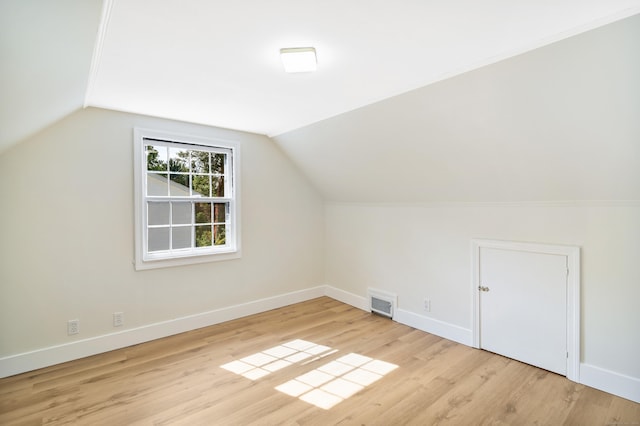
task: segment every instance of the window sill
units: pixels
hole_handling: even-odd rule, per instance
[[[212,262],[223,261],[242,258],[240,250],[234,250],[234,251],[215,253],[211,254],[193,255],[181,257],[161,258],[145,260],[137,259],[134,264],[136,272],[137,271],[162,268],[180,266],[184,266]]]

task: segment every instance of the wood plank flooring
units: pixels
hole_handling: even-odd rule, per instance
[[[13,425],[399,425],[605,425],[640,424],[640,405],[570,381],[558,375],[493,354],[467,347],[362,311],[323,296],[318,299],[221,324],[0,380],[0,425]],[[288,394],[275,388],[293,384],[302,389]]]

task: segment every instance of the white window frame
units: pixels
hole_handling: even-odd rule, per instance
[[[241,257],[240,244],[240,188],[239,181],[240,153],[239,146],[236,142],[141,128],[134,128],[134,188],[135,236],[135,270],[141,270],[234,259]],[[149,139],[167,143],[186,144],[185,148],[198,148],[219,149],[230,152],[228,170],[224,173],[227,178],[226,190],[224,201],[229,203],[229,209],[226,220],[226,244],[222,246],[217,246],[150,253],[147,249],[147,200],[156,197],[147,196],[147,161],[144,141]],[[184,201],[186,198],[173,198],[167,195],[166,200]]]

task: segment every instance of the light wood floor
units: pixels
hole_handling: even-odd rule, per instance
[[[470,348],[362,311],[325,297],[210,327],[0,380],[0,425],[80,424],[85,425],[175,424],[190,425],[404,425],[491,425],[593,425],[640,424],[640,405],[570,381],[563,377],[490,353]],[[385,362],[377,365],[398,367],[328,410],[274,389],[351,353]],[[316,350],[317,354],[273,372],[254,380],[227,370],[221,365],[238,366],[236,361],[275,347],[300,340],[326,346]]]

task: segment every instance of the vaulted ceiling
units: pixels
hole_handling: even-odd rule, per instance
[[[73,0],[5,0],[0,3],[2,91],[0,150],[81,106],[95,106],[248,131],[276,135],[394,96],[639,12],[639,0],[568,0],[512,2],[507,0],[391,1],[287,0],[260,1],[172,0]],[[280,47],[315,46],[318,57],[318,71],[311,74],[285,75],[279,61]]]
[[[640,113],[639,54],[640,0],[486,0],[408,1],[259,0],[1,0],[0,5],[0,152],[82,107],[94,106],[270,135],[302,169],[328,201],[499,201],[593,199],[640,199],[640,130],[636,116]],[[311,46],[317,49],[318,69],[315,73],[285,74],[280,63],[279,48]]]
[[[0,5],[0,152],[27,137],[82,107],[84,102],[96,37],[100,23],[102,0],[1,0]]]
[[[621,17],[637,1],[615,0],[510,1],[506,0],[391,1],[297,0],[252,1],[167,0],[114,0],[99,46],[99,61],[91,77],[87,103],[96,106],[161,116],[266,134],[272,136],[315,122],[545,44]],[[319,62],[317,73],[289,76],[283,72],[279,56],[280,47],[316,47]]]

